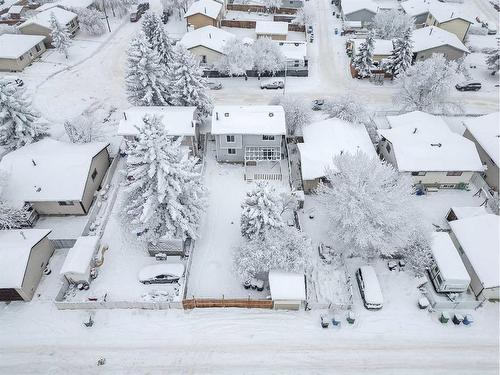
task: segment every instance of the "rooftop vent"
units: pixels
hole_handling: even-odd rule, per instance
[[[418,129],[416,128],[414,128],[413,134],[416,134]]]
[[[274,115],[274,113],[273,112],[269,112],[269,117],[273,117]]]
[[[126,112],[123,112],[124,119],[127,120]]]
[[[431,146],[436,147],[442,147],[442,144],[440,143],[436,143],[438,144],[431,144]]]
[[[227,112],[225,113],[224,114],[225,117],[229,117],[229,113]]]
[[[32,159],[32,164],[35,166],[37,166],[36,161],[35,163],[34,159]]]

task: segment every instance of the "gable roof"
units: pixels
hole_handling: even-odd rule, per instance
[[[73,144],[58,141],[48,138],[22,147],[5,155],[0,162],[0,172],[7,173],[7,183],[2,192],[3,198],[15,205],[20,205],[26,202],[49,201],[78,201],[82,199],[92,160],[99,152],[106,148],[109,144],[100,142],[83,144]]]
[[[193,3],[188,9],[184,16],[184,18],[197,14],[202,14],[213,19],[217,19],[222,9],[222,4],[216,1],[212,0],[198,0]]]
[[[124,116],[120,121],[117,134],[123,136],[134,136],[139,133],[138,129],[144,125],[143,119],[145,115],[150,115],[159,117],[167,133],[174,136],[195,136],[194,115],[197,107],[169,106],[166,107],[162,106],[140,106],[136,107],[132,107],[124,111]]]
[[[457,219],[462,219],[467,217],[478,216],[486,214],[487,212],[484,206],[474,207],[460,207],[454,206],[450,208],[454,213]]]
[[[235,38],[235,35],[222,29],[217,28],[211,25],[198,28],[185,34],[179,42],[182,45],[187,49],[190,49],[198,46],[202,46],[210,49],[219,53],[223,53],[224,47],[227,41],[231,39]]]
[[[431,13],[434,18],[440,23],[447,22],[454,19],[461,19],[470,23],[474,23],[474,20],[470,17],[466,15],[459,9],[457,4],[443,3],[438,1],[428,0],[410,0],[399,3],[405,12],[407,14],[414,17],[428,13]]]
[[[35,35],[9,34],[0,35],[0,58],[11,59],[17,59],[24,54],[30,50],[45,39],[45,36]]]
[[[432,26],[421,28],[414,31],[412,35],[412,40],[414,44],[413,49],[414,52],[419,52],[438,47],[445,45],[450,46],[464,52],[469,53],[469,51],[465,45],[461,42],[455,34],[449,32],[438,27]]]
[[[212,134],[236,134],[265,135],[286,135],[285,113],[282,106],[270,106],[262,105],[249,106],[227,105],[216,105],[213,110],[212,115]]]
[[[256,21],[255,33],[258,35],[288,35],[288,23],[286,22],[266,21],[262,21],[258,20],[260,21]]]
[[[363,152],[370,157],[377,157],[375,150],[366,129],[363,125],[350,123],[336,118],[332,118],[314,123],[309,125],[303,129],[303,133],[304,143],[298,143],[298,147],[300,152],[302,176],[304,180],[311,180],[325,176],[325,171],[327,167],[334,167],[332,158],[344,152],[354,154],[359,151]]]
[[[497,166],[500,166],[500,112],[496,112],[491,114],[474,118],[468,118],[464,120],[464,124],[469,131]]]
[[[61,25],[66,25],[74,19],[77,18],[77,14],[58,7],[54,7],[47,10],[38,13],[18,26],[18,28],[22,28],[32,24],[36,24],[51,30],[50,19],[52,12],[56,18]]]
[[[372,0],[343,0],[341,3],[342,10],[345,16],[346,15],[362,10],[367,10],[373,13],[378,13],[378,5]]]
[[[429,4],[428,0],[410,0],[406,1],[402,1],[400,4],[405,13],[409,15],[414,17],[428,13],[429,13]]]
[[[24,10],[24,6],[22,5],[12,5],[8,10],[8,14],[19,14]]]
[[[444,232],[432,232],[432,244],[431,249],[433,257],[437,265],[444,280],[466,281],[470,282],[470,276],[466,269],[456,248],[448,233]]]
[[[460,245],[485,288],[499,287],[499,254],[500,250],[499,243],[500,217],[492,214],[485,214],[485,215],[470,217],[450,222],[449,224]]]
[[[382,129],[377,132],[392,143],[399,171],[483,171],[483,166],[474,143],[460,135],[452,132],[442,118],[418,111],[396,116],[387,116],[391,129]]]
[[[0,230],[0,288],[21,288],[32,247],[33,248],[39,242],[48,235],[52,231],[45,229],[24,229],[20,230]]]

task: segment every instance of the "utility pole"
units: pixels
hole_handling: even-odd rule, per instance
[[[103,1],[103,10],[105,17],[109,32],[111,33],[111,30],[109,22],[109,17],[107,16],[106,7],[104,3],[104,0]]]

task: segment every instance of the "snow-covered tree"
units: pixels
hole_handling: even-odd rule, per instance
[[[457,62],[446,60],[442,54],[435,54],[423,61],[419,61],[407,69],[405,73],[398,76],[396,80],[400,84],[400,89],[396,95],[395,100],[398,103],[406,110],[410,111],[415,110],[431,110],[437,107],[444,105],[446,100],[453,85],[457,79]]]
[[[289,135],[294,135],[299,132],[307,125],[311,123],[312,117],[312,110],[308,102],[302,98],[290,95],[285,95],[287,96],[275,97],[271,102],[272,105],[280,105],[284,108],[287,133]]]
[[[172,12],[172,14],[175,10],[180,21],[181,20],[191,4],[195,1],[192,0],[161,0],[161,4],[164,11],[171,12]]]
[[[216,68],[219,72],[233,76],[239,76],[246,75],[247,70],[251,70],[254,65],[254,52],[251,46],[244,44],[239,38],[232,38],[225,43],[223,50],[224,56],[219,59],[215,65]]]
[[[492,70],[491,76],[492,75],[494,75],[499,71],[500,67],[500,49],[496,48],[498,49],[489,49],[486,51],[487,57],[486,55],[485,61],[488,67],[488,69]]]
[[[364,78],[371,76],[371,69],[373,65],[374,38],[372,30],[367,36],[364,42],[360,44],[359,50],[352,60],[352,65],[357,72],[359,77]]]
[[[289,209],[293,209],[290,204],[290,194],[279,194],[273,186],[265,182],[259,182],[251,191],[247,192],[246,196],[242,204],[242,211],[240,224],[242,236],[248,239],[259,237],[270,230],[283,227],[284,223],[282,216],[283,212]]]
[[[314,22],[315,18],[315,14],[314,10],[310,5],[309,7],[309,2],[305,3],[304,3],[303,7],[299,8],[297,12],[293,21],[295,23],[301,25],[310,25]]]
[[[100,138],[101,133],[98,128],[98,123],[95,117],[93,112],[85,111],[81,115],[74,118],[70,120],[65,121],[64,124],[65,130],[69,138],[72,143],[89,143],[95,141]]]
[[[49,20],[50,27],[52,31],[51,32],[52,45],[57,51],[65,56],[65,58],[68,58],[68,49],[71,44],[71,39],[70,35],[65,26],[61,25],[53,13],[51,13]]]
[[[97,36],[102,35],[106,32],[106,25],[104,19],[104,14],[96,9],[91,9],[80,7],[73,7],[69,9],[69,10],[77,14],[79,23],[80,29],[89,35],[93,36]]]
[[[101,1],[96,1],[95,4],[98,9],[102,11],[105,9],[107,14],[116,17],[120,18],[124,16],[129,13],[129,8],[133,5],[137,4],[137,0],[103,0]]]
[[[333,99],[327,101],[324,106],[325,108],[325,112],[331,117],[338,118],[345,121],[353,123],[366,123],[369,119],[369,115],[364,104],[363,104],[351,94],[347,94],[336,97]]]
[[[15,149],[38,140],[46,135],[46,127],[39,120],[40,116],[32,107],[31,102],[26,95],[24,87],[19,87],[11,81],[0,77],[0,145],[6,146],[10,149]]]
[[[262,3],[262,5],[264,5],[268,11],[273,11],[280,8],[282,3],[282,0],[263,0]]]
[[[346,153],[336,156],[333,160],[334,169],[330,168],[325,171],[329,184],[320,184],[317,190],[318,198],[328,218],[331,238],[337,240],[340,251],[347,255],[363,256],[368,258],[378,255],[391,256],[408,244],[418,222],[416,217],[413,191],[411,178],[401,175],[391,165],[381,161],[377,158],[371,158],[360,151],[353,155]]]
[[[180,45],[177,45],[174,50],[174,58],[170,66],[168,82],[169,82],[169,93],[168,95],[170,104],[176,106],[196,106],[201,115],[210,115],[212,108],[212,104],[210,99],[207,94],[207,84],[206,80],[203,76],[203,72],[193,54]]]
[[[156,243],[160,237],[165,236],[172,238],[197,238],[197,231],[201,217],[205,209],[205,197],[206,190],[202,183],[199,164],[197,159],[191,156],[186,148],[181,146],[182,138],[175,140],[167,134],[158,118],[146,116],[136,140],[128,144],[126,164],[126,177],[125,189],[127,196],[125,201],[124,216],[126,225],[132,232],[145,241]]]
[[[160,61],[160,57],[156,51],[152,49],[143,32],[141,30],[131,41],[127,53],[127,68],[125,80],[127,96],[129,101],[132,105],[143,106],[161,106],[167,104],[166,98],[167,92],[166,67]]]
[[[150,10],[143,15],[141,27],[152,49],[156,51],[160,58],[160,62],[167,67],[168,67],[172,60],[173,56],[173,49],[171,41],[167,34],[167,32],[159,16]]]
[[[415,26],[414,18],[396,9],[393,9],[379,12],[374,16],[373,23],[373,28],[377,37],[383,39],[390,39],[399,38],[403,35],[414,30]]]
[[[433,261],[431,249],[431,228],[427,228],[423,226],[417,226],[414,231],[410,234],[408,242],[403,248],[398,251],[397,255],[402,257],[406,262],[407,267],[417,276],[423,276],[428,268],[432,265]]]
[[[396,38],[393,42],[393,49],[392,54],[390,58],[391,62],[391,68],[392,76],[395,77],[407,71],[412,64],[413,58],[413,42],[411,38],[412,34],[412,30],[408,30],[400,37]]]
[[[8,205],[4,202],[0,201],[0,230],[4,230],[17,229],[22,228],[27,222],[29,218],[30,214],[26,207],[20,208],[15,208]]]
[[[284,68],[285,58],[277,43],[273,41],[269,38],[259,38],[254,42],[252,46],[254,53],[255,68],[259,74],[268,73],[274,74],[278,71]]]
[[[277,270],[302,273],[308,268],[310,260],[312,256],[312,244],[309,238],[303,233],[293,227],[282,227],[271,230],[260,236],[245,242],[237,249],[234,255],[234,264],[236,272],[243,282],[244,281],[261,273],[266,273],[272,270]]]
[[[4,24],[0,24],[0,35],[7,34],[19,34],[19,29],[18,29],[14,26]]]

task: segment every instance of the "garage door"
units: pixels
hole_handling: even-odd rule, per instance
[[[15,289],[8,288],[10,289],[0,289],[0,301],[10,301],[23,300],[23,299],[18,293]]]

